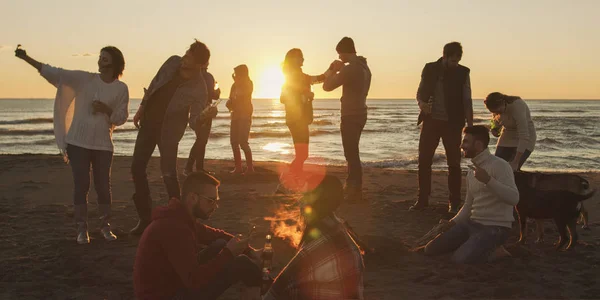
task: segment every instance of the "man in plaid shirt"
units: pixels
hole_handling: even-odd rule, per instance
[[[306,193],[302,200],[301,211],[306,225],[298,253],[281,272],[263,299],[290,299],[363,299],[363,279],[364,265],[362,255],[357,245],[349,235],[343,222],[335,216],[334,212],[343,198],[343,188],[341,183],[336,177],[327,175],[313,191]]]

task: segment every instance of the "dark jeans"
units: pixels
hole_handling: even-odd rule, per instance
[[[427,244],[425,248],[425,255],[433,256],[445,254],[453,252],[452,260],[457,263],[466,264],[472,264],[488,262],[489,257],[497,248],[505,243],[509,236],[510,232],[509,228],[498,226],[488,226],[468,220],[465,222],[457,223],[449,230],[439,235]]]
[[[177,176],[177,159],[178,143],[181,137],[170,137],[167,139],[162,139],[162,135],[166,134],[162,132],[163,127],[161,123],[145,122],[142,125],[138,133],[135,145],[131,170],[135,188],[136,197],[145,198],[150,198],[150,190],[146,170],[150,159],[157,145],[159,149],[161,157],[161,170],[163,178],[169,198],[175,197],[180,198],[180,191]],[[172,135],[174,133],[166,133]]]
[[[517,147],[504,147],[500,146],[496,148],[495,155],[496,156],[501,158],[508,162],[510,162],[515,158],[517,151]],[[521,157],[519,163],[518,168],[520,171],[520,169],[527,159],[528,159],[532,152],[528,150],[525,150],[525,151]]]
[[[307,159],[309,154],[309,125],[305,123],[296,122],[294,123],[286,123],[289,129],[293,140],[295,152],[295,157],[290,166],[291,171],[296,172],[302,172],[304,163]]]
[[[241,159],[240,148],[244,151],[247,163],[252,161],[252,156],[251,151],[248,140],[249,140],[249,135],[252,122],[252,118],[246,119],[240,119],[236,118],[231,120],[230,135],[230,141],[234,155],[234,159],[236,166],[241,165]]]
[[[216,299],[226,291],[230,287],[241,280],[247,287],[256,287],[261,285],[261,271],[257,265],[251,261],[249,257],[244,255],[240,255],[223,268],[210,283],[203,287],[192,289],[181,290],[173,299]],[[198,260],[200,264],[207,263],[218,254],[220,253],[227,243],[225,240],[217,240],[203,250],[198,255]]]
[[[196,163],[196,170],[204,170],[204,162],[206,150],[206,146],[209,138],[212,125],[212,119],[209,119],[196,133],[196,140],[191,149],[190,152],[187,164],[189,167],[193,166],[194,162]]]
[[[419,143],[418,172],[418,181],[419,187],[418,196],[418,200],[427,203],[431,192],[431,182],[433,158],[441,138],[444,146],[449,173],[448,178],[449,200],[450,204],[456,206],[460,204],[461,200],[461,169],[460,165],[461,157],[461,151],[460,146],[462,138],[462,127],[450,124],[446,121],[434,120],[436,119],[428,118],[423,121]]]
[[[360,160],[359,147],[360,138],[368,116],[367,115],[349,116],[342,116],[340,128],[344,153],[347,162],[348,176],[346,182],[347,186],[362,187],[362,165]]]
[[[98,204],[111,204],[112,200],[111,187],[111,181],[110,177],[113,152],[109,151],[93,150],[80,147],[69,144],[67,146],[67,153],[72,170],[74,183],[73,201],[75,205],[82,204],[87,204],[87,198],[90,187],[90,165],[93,172],[94,185],[98,198]]]

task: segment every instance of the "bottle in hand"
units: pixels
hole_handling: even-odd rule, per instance
[[[268,269],[266,270],[271,270],[272,266],[272,262],[274,251],[273,252],[272,241],[272,236],[267,234],[266,238],[265,245],[263,249],[262,256],[262,263],[263,263],[262,267]]]

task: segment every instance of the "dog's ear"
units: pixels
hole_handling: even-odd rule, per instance
[[[589,182],[587,180],[583,179],[581,183],[582,188],[585,190],[589,189],[590,185],[589,187]]]

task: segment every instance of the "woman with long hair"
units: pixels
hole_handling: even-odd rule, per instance
[[[234,82],[231,87],[229,99],[225,104],[231,113],[230,142],[232,147],[235,164],[235,169],[230,173],[243,174],[250,174],[254,172],[251,149],[248,142],[250,130],[252,122],[253,107],[252,103],[253,83],[249,76],[249,71],[247,66],[242,64],[234,68],[234,72],[232,75]],[[247,167],[245,172],[243,171],[240,148],[244,151]]]
[[[496,150],[495,155],[509,162],[514,171],[519,170],[534,150],[537,137],[535,127],[531,117],[530,109],[525,102],[520,97],[507,95],[497,92],[493,92],[486,97],[484,103],[487,108],[492,114],[491,131],[494,136],[499,137]]]
[[[93,172],[94,186],[98,196],[98,207],[101,221],[100,228],[103,237],[109,242],[118,239],[111,231],[109,222],[112,202],[110,174],[114,148],[112,134],[115,127],[127,122],[129,97],[127,85],[119,80],[124,70],[125,62],[122,52],[116,47],[108,46],[101,49],[98,61],[98,73],[80,71],[66,70],[41,63],[28,56],[24,49],[17,48],[15,55],[28,63],[40,72],[41,76],[58,89],[54,106],[54,130],[57,144],[66,161],[71,165],[74,182],[74,216],[77,226],[77,243],[86,245],[90,242],[87,223],[87,198],[90,186],[90,166]]]
[[[304,163],[308,157],[309,153],[309,126],[313,121],[313,109],[312,102],[314,98],[311,85],[321,83],[334,71],[328,70],[323,74],[316,76],[311,76],[304,73],[302,69],[304,59],[302,51],[296,47],[287,52],[282,66],[282,70],[285,78],[285,82],[281,90],[280,102],[285,105],[286,119],[286,123],[291,133],[295,151],[295,157],[290,166],[290,172],[297,174],[302,173]]]

